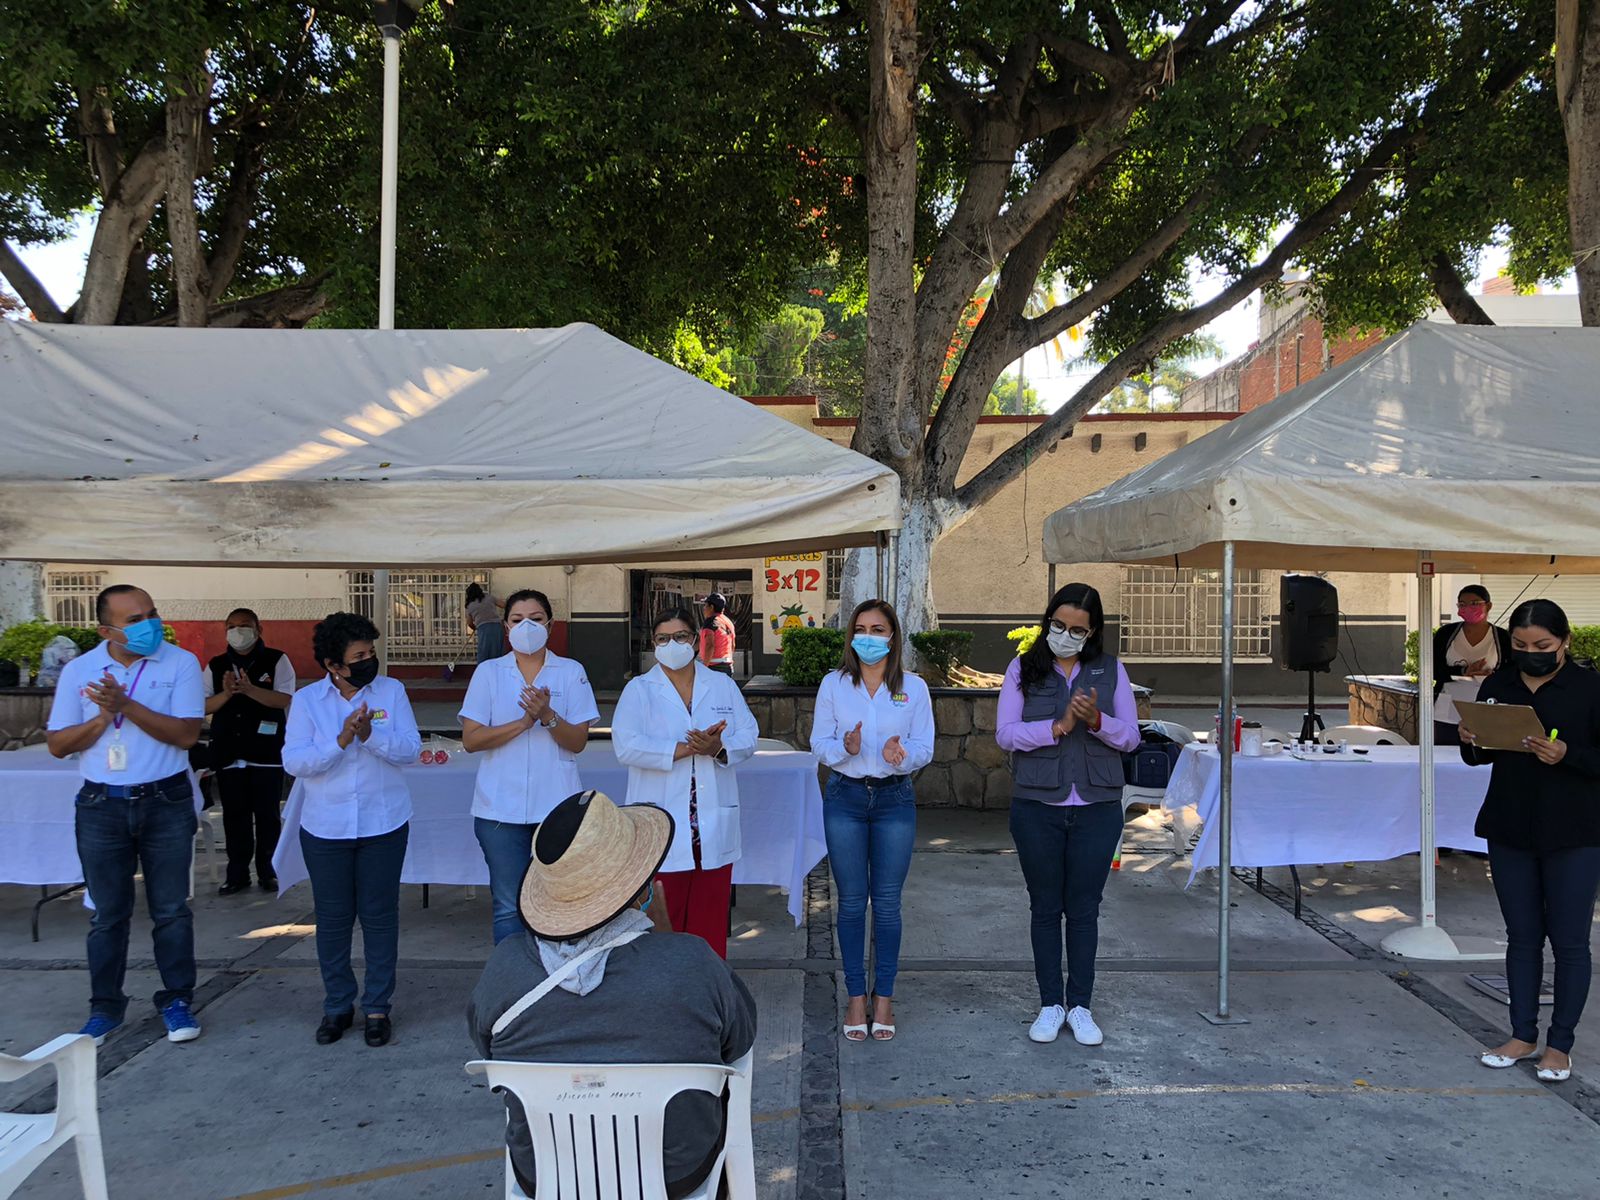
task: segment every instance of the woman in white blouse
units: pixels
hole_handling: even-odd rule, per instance
[[[837,894],[837,926],[848,996],[843,1032],[845,1039],[860,1042],[868,1037],[868,1007],[865,964],[866,907],[870,898],[876,951],[871,1034],[876,1041],[892,1040],[896,1031],[892,1002],[902,933],[901,894],[909,869],[915,836],[916,816],[912,774],[933,760],[934,722],[929,691],[920,677],[902,668],[903,636],[897,615],[889,603],[871,599],[855,609],[841,667],[824,678],[818,690],[811,740],[812,750],[831,770],[825,795],[824,818],[829,860]]]
[[[403,684],[380,673],[374,645],[379,632],[369,619],[354,613],[334,613],[314,627],[313,650],[327,677],[296,692],[289,709],[282,763],[304,789],[300,842],[313,889],[318,957],[325,989],[324,1017],[315,1037],[320,1045],[335,1043],[353,1023],[358,990],[350,959],[355,918],[361,919],[366,970],[362,1004],[368,1046],[386,1046],[392,1035],[391,1007],[398,952],[400,878],[408,841],[411,798],[400,768],[416,760],[421,740]]]
[[[587,743],[589,726],[599,715],[591,686],[581,665],[548,649],[548,628],[552,615],[548,597],[532,589],[515,592],[507,599],[504,612],[512,652],[480,664],[474,671],[460,714],[465,751],[484,755],[477,776],[472,810],[476,834],[490,873],[494,941],[496,945],[522,928],[517,897],[532,856],[532,840],[539,823],[564,799],[583,790],[575,760]]]
[[[618,760],[630,768],[626,803],[652,803],[673,814],[675,836],[659,876],[673,930],[700,935],[725,959],[733,864],[740,856],[740,826],[735,766],[753,755],[759,730],[734,679],[696,662],[694,614],[677,607],[660,614],[653,623],[652,637],[657,666],[626,684],[613,719],[613,743]]]

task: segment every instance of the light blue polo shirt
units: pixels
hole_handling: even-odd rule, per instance
[[[137,702],[157,713],[182,718],[201,718],[204,714],[205,695],[200,665],[195,655],[165,641],[154,653],[127,667],[114,660],[105,642],[66,664],[60,674],[47,727],[52,733],[92,720],[101,710],[84,692],[109,672]],[[109,768],[109,747],[118,739],[119,731],[110,726],[80,757],[81,776],[88,782],[131,785],[155,782],[189,769],[188,751],[157,740],[125,717],[119,733],[126,750],[126,770],[114,771]]]

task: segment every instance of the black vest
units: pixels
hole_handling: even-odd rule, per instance
[[[220,769],[238,761],[264,765],[281,764],[287,711],[266,706],[246,696],[233,697],[211,716],[212,762]],[[248,655],[242,655],[230,650],[214,658],[208,663],[215,695],[224,693],[224,679],[237,666],[249,681],[266,690],[272,690],[276,668],[284,652],[266,647],[259,639]],[[273,733],[260,732],[264,726],[273,726]]]
[[[1124,781],[1122,755],[1093,736],[1080,721],[1067,736],[1054,744],[1033,750],[1015,752],[1012,757],[1013,797],[1051,803],[1064,801],[1075,787],[1081,800],[1091,804],[1121,800]],[[1091,663],[1082,665],[1071,687],[1054,667],[1042,682],[1024,690],[1023,721],[1054,721],[1064,716],[1074,694],[1098,690],[1098,706],[1104,716],[1125,717],[1116,711],[1116,689],[1119,677],[1117,659],[1103,653]]]

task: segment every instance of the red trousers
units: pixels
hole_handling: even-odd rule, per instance
[[[657,879],[663,890],[673,931],[695,934],[707,941],[720,957],[726,959],[728,926],[732,885],[732,863],[719,868],[659,873]]]

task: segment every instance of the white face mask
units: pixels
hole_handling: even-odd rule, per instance
[[[510,644],[515,651],[528,655],[536,654],[545,649],[548,642],[548,629],[545,625],[531,619],[524,619],[511,627],[509,634]]]
[[[1060,658],[1068,658],[1076,656],[1081,652],[1087,642],[1087,637],[1079,637],[1068,631],[1056,632],[1052,631],[1047,634],[1047,643],[1054,654]]]
[[[677,670],[687,666],[694,659],[695,653],[693,645],[672,641],[663,646],[655,646],[654,651],[657,661],[664,667],[670,670]]]
[[[255,645],[259,637],[253,627],[231,627],[226,632],[226,639],[229,646],[235,651],[241,654],[248,653]]]

